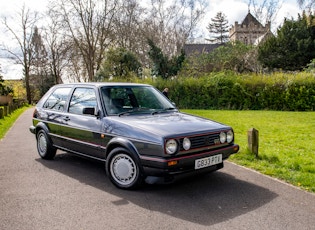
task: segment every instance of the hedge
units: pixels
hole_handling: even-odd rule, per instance
[[[221,72],[217,73],[212,73],[206,76],[197,78],[185,77],[180,77],[169,80],[158,79],[147,83],[151,84],[162,91],[165,87],[169,87],[169,98],[176,104],[178,108],[185,109],[217,109],[222,110],[226,109],[231,110],[270,110],[293,111],[314,111],[315,107],[315,78],[313,74],[304,72],[298,73],[278,73],[267,75],[254,74],[246,75],[241,75],[231,72]]]

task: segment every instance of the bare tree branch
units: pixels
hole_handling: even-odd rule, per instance
[[[111,35],[113,16],[118,3],[117,0],[61,0],[61,3],[57,6],[58,8],[57,12],[60,12],[60,18],[64,23],[65,29],[67,33],[66,35],[69,36],[75,45],[77,50],[78,58],[81,59],[84,64],[87,76],[82,75],[83,81],[92,81],[97,70],[99,69],[105,50],[112,38]]]
[[[15,51],[7,45],[3,45],[3,50],[9,54],[10,58],[14,59],[17,63],[23,66],[25,85],[26,83],[26,90],[28,103],[30,104],[32,103],[32,99],[30,87],[30,69],[34,58],[34,54],[32,46],[32,35],[37,22],[39,20],[37,12],[33,12],[28,9],[23,5],[20,13],[18,13],[18,17],[21,21],[20,27],[21,31],[15,30],[8,22],[7,18],[4,18],[2,22],[9,33],[13,36],[13,40],[17,42],[19,47],[19,51]]]

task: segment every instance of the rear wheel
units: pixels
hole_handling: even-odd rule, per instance
[[[55,157],[56,153],[56,148],[54,147],[53,146],[51,141],[46,132],[42,129],[37,132],[37,149],[39,154],[41,158],[46,159],[52,159]]]
[[[117,148],[112,150],[109,155],[106,162],[106,170],[109,177],[113,184],[118,187],[124,189],[134,189],[138,187],[142,183],[143,179],[140,170],[139,166],[134,158],[126,149],[122,148]]]

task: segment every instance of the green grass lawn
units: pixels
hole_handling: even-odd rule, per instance
[[[0,140],[4,137],[7,132],[11,127],[19,116],[26,110],[26,109],[31,108],[26,106],[21,108],[20,108],[16,110],[8,116],[6,116],[2,119],[0,119]]]
[[[315,193],[315,112],[290,112],[268,111],[240,111],[196,110],[184,110],[182,111],[215,120],[233,127],[235,134],[235,142],[241,146],[240,152],[230,157],[230,161],[256,170],[264,174],[272,176]],[[259,132],[259,157],[257,158],[247,150],[247,131],[251,128],[256,128]]]

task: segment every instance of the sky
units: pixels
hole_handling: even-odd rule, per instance
[[[205,16],[199,25],[200,29],[200,42],[204,42],[204,38],[207,38],[208,34],[206,27],[211,20],[218,12],[222,12],[226,15],[229,25],[233,25],[237,20],[240,24],[248,13],[248,2],[251,0],[208,0],[208,7]],[[9,18],[10,23],[14,23],[12,16],[20,12],[24,2],[26,7],[39,12],[45,11],[49,0],[0,0],[0,20],[5,17]],[[276,31],[277,27],[280,26],[284,18],[296,18],[301,11],[297,3],[297,0],[278,0],[283,2],[277,14],[277,18],[274,24],[272,24],[272,31]],[[0,52],[1,75],[6,79],[20,79],[22,76],[22,68],[4,57],[4,53]],[[8,41],[8,35],[4,33],[3,24],[1,20],[0,25],[0,44],[6,44]],[[257,4],[263,0],[256,0]]]

